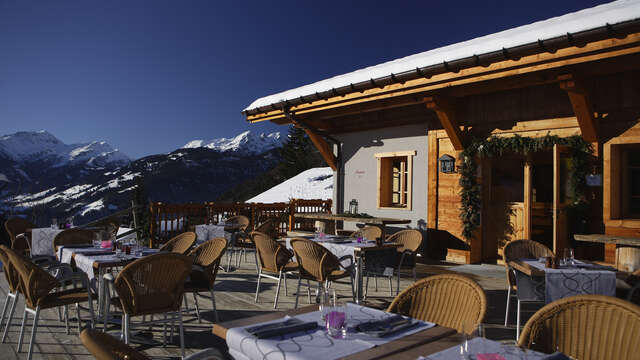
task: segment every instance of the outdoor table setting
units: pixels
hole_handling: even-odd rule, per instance
[[[298,236],[316,241],[319,244],[326,248],[340,259],[349,255],[351,259],[347,258],[342,261],[342,265],[346,267],[352,265],[352,259],[355,266],[355,276],[356,284],[355,288],[356,294],[356,303],[361,303],[363,295],[363,264],[366,252],[371,251],[389,248],[394,248],[399,246],[399,244],[391,243],[386,243],[382,245],[377,245],[375,240],[357,239],[344,236],[321,234],[313,234],[315,235]],[[290,242],[293,237],[286,237],[284,240],[288,249],[292,249]]]
[[[616,272],[614,268],[574,259],[569,248],[567,253],[572,255],[566,255],[564,260],[556,260],[558,264],[553,264],[554,260],[550,258],[530,259],[520,259],[510,262],[509,266],[515,270],[518,298],[522,301],[538,301],[548,303],[566,297],[585,294],[595,294],[611,296],[615,296],[616,284]]]
[[[455,330],[441,327],[430,335],[429,331],[437,326],[435,324],[351,303],[340,305],[334,304],[322,307],[308,307],[302,312],[294,312],[265,321],[252,323],[246,323],[241,326],[225,328],[225,324],[214,324],[214,334],[223,334],[229,347],[229,353],[236,359],[333,359],[341,358],[372,349],[385,346],[394,341],[418,333],[424,333],[423,341],[454,334]],[[387,347],[392,350],[398,347]]]

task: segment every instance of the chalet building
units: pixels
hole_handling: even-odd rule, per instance
[[[353,198],[358,201],[359,212],[377,216],[411,219],[409,226],[426,231],[425,256],[469,263],[499,259],[505,242],[526,237],[544,243],[558,253],[568,246],[614,263],[616,244],[603,245],[576,241],[573,234],[609,235],[613,237],[640,238],[640,0],[614,2],[398,59],[255,100],[242,113],[249,122],[267,121],[303,127],[334,173],[334,212],[344,212]]]

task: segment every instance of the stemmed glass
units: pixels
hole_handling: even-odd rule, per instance
[[[575,261],[574,254],[574,249],[572,248],[565,248],[564,251],[564,259],[565,265],[574,265]]]
[[[57,218],[52,218],[51,228],[54,229],[58,229],[58,222]]]
[[[477,338],[482,338],[483,334],[481,324],[478,325],[474,320],[468,319],[462,321],[462,331],[464,338],[460,345],[460,354],[462,359],[466,360],[470,360],[475,359],[475,354],[485,353],[485,344],[481,339],[472,342],[472,339]]]

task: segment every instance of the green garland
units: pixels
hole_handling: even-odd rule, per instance
[[[461,187],[461,207],[459,216],[463,223],[462,235],[467,240],[471,239],[475,230],[480,226],[480,215],[482,203],[480,186],[477,182],[477,159],[503,155],[504,153],[526,155],[530,153],[552,149],[555,144],[569,146],[571,159],[570,178],[570,207],[574,214],[584,213],[588,206],[588,200],[586,196],[586,176],[588,172],[589,158],[592,151],[591,144],[586,142],[579,136],[573,136],[565,138],[549,135],[538,138],[524,137],[517,135],[511,137],[501,137],[493,136],[485,140],[475,140],[461,152],[461,159],[460,178],[459,183]]]

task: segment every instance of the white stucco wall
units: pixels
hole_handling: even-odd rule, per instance
[[[357,199],[359,206],[359,212],[376,216],[409,219],[413,220],[411,224],[397,226],[425,229],[427,214],[427,126],[424,124],[395,127],[344,134],[336,136],[342,143],[343,167],[342,180],[334,176],[335,181],[343,180],[343,184],[334,184],[334,203],[340,199],[338,191],[343,191],[343,209],[348,210],[350,200]],[[412,205],[411,210],[397,209],[378,209],[377,204],[377,160],[374,155],[378,153],[395,151],[416,151],[413,161],[412,182]],[[344,223],[344,229],[355,229],[354,223]]]

